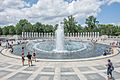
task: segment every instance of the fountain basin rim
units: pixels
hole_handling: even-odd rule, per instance
[[[112,57],[117,56],[119,53],[120,55],[120,50],[117,49],[117,53],[111,54],[112,55],[102,56],[94,57],[90,58],[80,59],[63,59],[65,60],[58,59],[60,60],[56,59],[58,60],[54,59],[37,59],[37,61],[50,62],[69,62],[82,61],[87,61],[98,60]],[[3,50],[5,50],[4,48],[1,52],[1,54],[8,57],[17,59],[21,59],[21,56],[20,56],[10,53],[10,50],[8,54],[8,51],[7,53],[3,53]],[[27,59],[27,57],[24,58]]]

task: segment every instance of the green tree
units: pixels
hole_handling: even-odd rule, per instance
[[[18,25],[17,23],[16,28],[16,33],[17,35],[21,35],[22,33],[22,28],[19,23]]]
[[[3,35],[8,35],[9,34],[9,30],[8,27],[3,27],[2,31]]]
[[[54,29],[52,25],[49,25],[47,24],[43,27],[45,28],[45,32],[49,33],[54,31]]]
[[[43,32],[44,30],[43,25],[39,22],[38,22],[34,24],[33,27],[33,32]]]
[[[117,31],[116,27],[117,29],[117,27],[111,24],[100,24],[98,29],[99,31],[99,33],[100,31],[102,35],[111,35],[111,36],[115,35],[115,34]]]
[[[0,26],[0,35],[2,35],[2,28]]]
[[[21,32],[31,32],[33,28],[32,24],[29,22],[27,21],[29,20],[23,19],[22,19],[17,23],[16,28],[16,34],[20,35],[21,34],[23,33]]]
[[[9,34],[11,35],[15,35],[16,33],[15,28],[12,24],[11,26],[7,26],[9,29]]]
[[[77,22],[75,20],[75,16],[74,18],[71,14],[71,16],[68,16],[67,20],[65,17],[64,22],[64,26],[65,34],[66,32],[73,33],[80,31],[78,30],[78,28],[79,30]]]
[[[98,21],[97,20],[94,16],[88,16],[90,17],[86,18],[85,24],[87,24],[89,32],[90,31],[95,31],[97,28],[97,24],[100,22]]]

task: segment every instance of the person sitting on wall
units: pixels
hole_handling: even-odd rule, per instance
[[[103,53],[103,56],[106,56],[107,54],[105,50]]]

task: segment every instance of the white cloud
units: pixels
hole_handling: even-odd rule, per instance
[[[20,19],[25,18],[29,20],[30,22],[34,23],[38,21],[43,23],[47,23],[54,24],[58,23],[58,22],[63,20],[63,18],[65,18],[70,15],[71,15],[75,16],[77,20],[84,19],[88,16],[91,15],[97,16],[97,14],[101,11],[101,7],[107,0],[102,1],[100,0],[79,0],[73,1],[70,3],[66,2],[63,0],[38,0],[37,4],[33,4],[33,6],[29,7],[31,6],[27,3],[23,1],[25,0],[4,0],[2,1],[0,0],[1,1],[0,4],[0,24],[4,23],[3,25],[13,24],[17,23]],[[110,1],[114,1],[116,0],[112,0]]]
[[[120,0],[108,0],[108,3],[109,5],[113,3],[120,3]]]

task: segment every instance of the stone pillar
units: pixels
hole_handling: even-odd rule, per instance
[[[39,33],[42,35],[39,37],[43,37],[43,33]]]
[[[86,38],[87,36],[87,32],[84,32],[85,36]]]
[[[26,33],[27,35],[27,39],[29,35],[27,31]]]
[[[93,35],[93,34],[91,31],[91,39]]]
[[[48,32],[48,36],[49,38],[49,34]]]
[[[37,37],[37,31],[36,33],[36,39]]]
[[[70,37],[72,36],[72,33],[69,33]]]
[[[89,31],[88,33],[88,39],[89,37]]]
[[[29,32],[29,38],[31,38],[31,32]]]
[[[46,33],[44,33],[44,37],[46,37]]]
[[[25,32],[25,38],[27,38],[27,32]]]
[[[99,39],[99,32],[96,34],[98,34],[97,36]]]
[[[72,37],[75,37],[74,33],[72,33]]]
[[[46,32],[47,36],[48,38],[49,36],[48,32],[47,34]]]
[[[27,32],[27,38],[29,38],[29,32]]]
[[[79,37],[80,33],[79,35],[79,31],[77,34],[77,37]]]
[[[36,32],[34,32],[34,39],[36,36]]]
[[[84,33],[84,37],[87,37],[87,33],[85,31]]]
[[[84,32],[82,33],[83,37],[85,37],[85,33]]]
[[[89,39],[89,32],[87,32],[88,37]]]
[[[93,31],[93,39],[95,37],[95,33]]]
[[[69,33],[67,33],[67,37],[69,37]]]
[[[40,33],[38,33],[38,37],[40,37]]]
[[[43,34],[46,36],[44,37],[47,37],[47,33]]]
[[[95,38],[97,38],[97,32],[95,32]]]
[[[35,36],[37,39],[37,32],[35,32]]]
[[[91,32],[91,38],[93,38],[93,32]]]
[[[35,39],[37,37],[37,33],[35,31]]]
[[[51,31],[49,34],[49,37],[51,37]]]
[[[80,34],[80,37],[82,37],[82,31]]]
[[[88,32],[86,32],[86,36],[88,39]]]
[[[95,35],[97,39],[97,32],[95,32]]]
[[[75,33],[75,37],[78,37],[77,33]]]
[[[28,32],[28,38],[30,38],[30,32]]]
[[[89,36],[91,39],[91,32],[89,32]]]
[[[35,32],[33,32],[33,38],[35,38]]]
[[[26,38],[28,38],[28,32],[26,32]]]
[[[51,33],[51,37],[53,37],[53,33]]]
[[[91,31],[92,35],[92,39],[94,37],[94,33],[92,32]]]
[[[23,37],[24,33],[25,32],[22,32],[22,39],[24,36]]]
[[[36,36],[36,32],[34,32],[34,39]]]
[[[25,38],[27,38],[27,32],[25,32]]]
[[[31,35],[33,39],[33,32],[31,32]]]
[[[38,36],[38,32],[36,33],[37,35],[37,39],[39,35]]]
[[[44,37],[44,33],[41,33],[42,37]]]
[[[88,37],[90,37],[90,32],[88,32]]]

